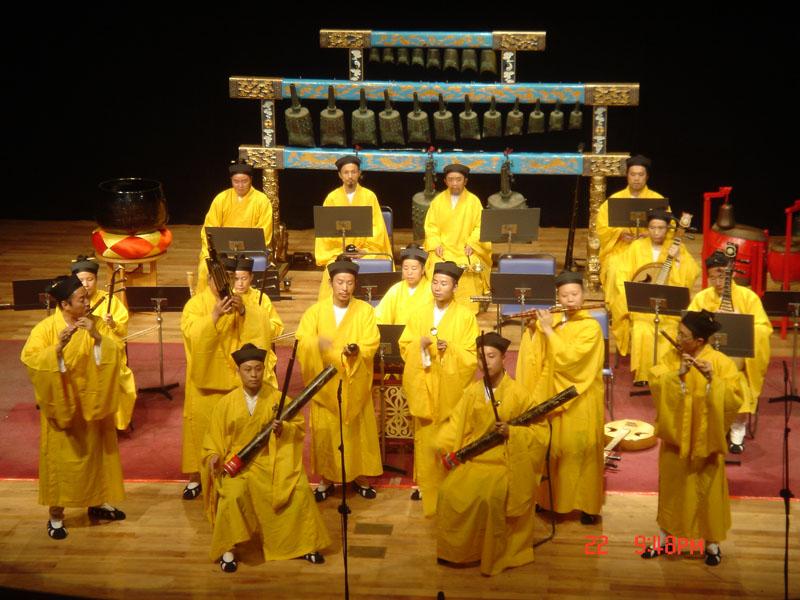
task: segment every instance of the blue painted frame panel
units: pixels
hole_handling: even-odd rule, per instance
[[[493,44],[493,33],[467,32],[420,31],[372,31],[370,37],[370,44],[374,47],[422,47],[445,48],[486,48],[491,49]]]

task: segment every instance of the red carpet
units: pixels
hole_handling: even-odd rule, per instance
[[[133,432],[120,435],[120,450],[126,479],[165,480],[185,478],[180,471],[181,421],[185,364],[182,345],[171,343],[165,345],[165,383],[180,382],[180,386],[172,390],[173,399],[169,400],[158,394],[141,394],[136,405]],[[34,406],[33,392],[23,365],[18,361],[23,342],[0,341],[0,361],[6,365],[3,387],[0,395],[0,478],[34,478],[38,476],[39,415]],[[773,359],[762,395],[757,435],[754,440],[747,440],[741,466],[728,466],[728,473],[731,495],[776,497],[781,486],[781,450],[783,426],[783,407],[777,404],[768,404],[767,398],[783,394],[781,362]],[[607,488],[611,491],[653,492],[657,490],[657,447],[645,451],[625,453],[617,471],[607,471]],[[637,418],[652,423],[654,415],[651,398],[647,397],[629,398],[631,381],[627,363],[623,362],[617,370],[614,391],[616,418]],[[129,360],[139,387],[158,386],[157,344],[130,344]],[[409,484],[411,470],[410,447],[397,453],[391,451],[386,462],[407,469],[407,476],[387,471],[378,483]],[[800,438],[790,439],[791,464],[800,465]],[[296,364],[289,392],[293,395],[302,389],[300,370]],[[279,374],[284,372],[289,353],[289,347],[279,347]],[[507,362],[512,374],[516,355],[510,352]]]

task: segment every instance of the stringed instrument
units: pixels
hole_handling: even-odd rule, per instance
[[[604,432],[606,444],[604,448],[604,459],[609,466],[608,461],[614,459],[612,453],[618,446],[621,450],[632,451],[643,450],[652,447],[658,442],[654,432],[654,428],[651,424],[635,419],[622,419],[609,422],[604,425]]]
[[[738,250],[738,246],[732,242],[728,242],[724,252],[729,261],[725,269],[725,277],[721,296],[721,300],[718,312],[724,312],[733,313],[734,309],[732,301],[732,282],[735,269],[735,263]]]
[[[678,255],[682,241],[687,229],[690,227],[693,215],[689,213],[683,212],[677,224],[672,242],[667,252],[667,258],[663,263],[655,262],[649,263],[639,268],[633,276],[632,281],[642,283],[655,283],[661,285],[666,285],[668,281],[670,272],[675,259]]]

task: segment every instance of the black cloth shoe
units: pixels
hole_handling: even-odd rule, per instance
[[[729,446],[729,452],[733,454],[740,454],[743,452],[744,448],[744,444],[740,444],[730,443]]]
[[[325,500],[333,494],[335,488],[335,484],[330,484],[322,490],[316,489],[314,491],[314,495],[316,502],[321,502]]]
[[[375,499],[377,496],[377,492],[372,486],[368,486],[364,487],[354,481],[352,485],[353,490],[361,496],[366,499]]]
[[[647,546],[641,555],[641,558],[645,559],[649,559],[654,558],[666,553],[666,545],[661,545],[658,551],[652,546]]]
[[[581,512],[580,522],[585,525],[591,525],[596,523],[598,519],[598,515],[592,515],[585,512]]]
[[[718,566],[721,562],[721,549],[716,553],[711,553],[707,551],[706,552],[705,560],[705,564],[709,566]]]
[[[410,500],[415,501],[421,501],[422,497],[422,495],[419,489],[417,488],[418,489],[413,489],[410,495]]]
[[[196,498],[201,495],[202,489],[201,484],[191,488],[187,486],[184,488],[182,496],[184,500],[192,500]]]
[[[237,561],[235,559],[230,561],[225,561],[224,558],[220,557],[219,564],[222,571],[228,573],[232,573],[237,571],[238,565]]]
[[[56,540],[62,540],[67,537],[68,533],[62,522],[62,526],[58,528],[53,527],[51,520],[48,519],[47,524],[47,532],[49,537]]]
[[[324,556],[318,552],[314,551],[316,552],[309,553],[299,557],[313,564],[323,564],[325,561]]]
[[[125,520],[126,516],[124,512],[116,508],[108,509],[101,507],[89,507],[87,511],[89,518],[95,520],[101,520],[116,521]]]

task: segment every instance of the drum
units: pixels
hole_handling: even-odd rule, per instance
[[[131,235],[163,229],[168,220],[168,213],[161,182],[139,178],[121,178],[102,182],[99,187],[101,193],[95,205],[95,219],[103,230],[110,233]]]

